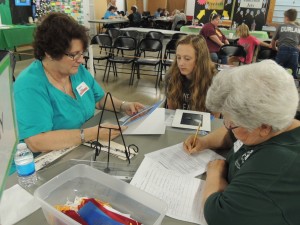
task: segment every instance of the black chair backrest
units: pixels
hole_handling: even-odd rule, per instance
[[[186,33],[174,33],[171,37],[171,39],[178,40],[187,35]]]
[[[107,34],[98,34],[94,36],[91,41],[91,44],[96,44],[103,48],[112,48],[112,38]]]
[[[137,44],[136,45],[136,40],[132,37],[121,36],[119,37],[115,40],[114,47],[118,49],[125,50],[136,50]]]
[[[231,56],[244,57],[245,59],[246,55],[246,52],[243,46],[239,45],[224,45],[220,48],[219,53],[220,55],[227,56]]]
[[[161,53],[163,46],[161,40],[157,39],[147,38],[145,38],[140,41],[138,49],[139,49],[139,54],[143,53],[141,52],[147,52],[145,51],[152,52],[157,52]]]
[[[175,26],[175,30],[180,30],[180,29],[184,24],[185,26],[186,21],[185,23],[185,20],[179,20]]]
[[[145,37],[147,38],[158,39],[162,41],[164,37],[164,34],[162,32],[154,31],[149,31],[146,35]]]
[[[109,28],[107,31],[108,35],[112,38],[113,41],[118,37],[122,35],[122,31],[118,28]]]
[[[261,48],[258,52],[256,59],[258,61],[264,60],[267,59],[272,59],[274,60],[276,56],[277,52],[275,50],[268,48],[270,49],[266,48]],[[261,45],[260,47],[262,47]]]
[[[177,40],[175,39],[171,39],[167,44],[165,49],[164,58],[165,59],[167,59],[169,55],[169,59],[170,58],[170,54],[175,54],[176,52],[176,46]]]
[[[125,31],[124,31],[122,35],[125,36],[135,38],[137,41],[139,38],[139,32],[135,30],[127,30]]]

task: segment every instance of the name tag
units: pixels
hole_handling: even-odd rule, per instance
[[[76,89],[78,93],[81,97],[89,90],[89,87],[85,84],[87,83],[83,82],[79,84],[76,88]]]
[[[242,142],[239,140],[237,140],[234,144],[234,152],[236,152],[243,146],[243,142]]]

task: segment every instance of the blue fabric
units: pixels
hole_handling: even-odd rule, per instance
[[[106,11],[104,15],[104,19],[109,19],[110,16],[116,16],[116,14],[110,11]]]
[[[123,224],[116,221],[111,218],[99,209],[96,205],[91,202],[87,202],[78,212],[78,213],[83,220],[90,225],[123,225]]]
[[[49,82],[44,71],[41,61],[36,60],[19,75],[14,85],[14,94],[19,133],[19,140],[22,140],[40,133],[54,130],[67,129],[78,129],[90,118],[94,115],[95,105],[105,94],[103,90],[86,69],[81,64],[79,67],[78,72],[70,77],[74,94],[75,94],[75,99],[59,90]],[[76,89],[83,81],[89,88],[81,97]]]
[[[275,59],[277,63],[285,68],[289,68],[292,69],[293,72],[292,73],[295,79],[297,79],[297,74],[298,64],[299,50],[298,48],[290,47],[284,45],[279,47],[276,57],[276,59]]]

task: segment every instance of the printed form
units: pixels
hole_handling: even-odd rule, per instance
[[[168,206],[167,215],[171,217],[179,220],[191,222],[203,225],[207,224],[204,218],[201,206],[201,198],[203,187],[205,181],[180,174],[176,172],[167,169],[158,162],[156,162],[148,157],[145,158],[140,166],[131,182],[131,184],[142,190],[147,192],[166,202]]]
[[[185,152],[183,148],[183,143],[180,143],[169,147],[144,155],[162,164],[166,168],[170,170],[175,171],[181,174],[190,176],[195,177],[202,174],[206,171],[207,164],[211,161],[218,159],[223,159],[225,158],[211,150],[207,149],[196,154],[191,155]]]

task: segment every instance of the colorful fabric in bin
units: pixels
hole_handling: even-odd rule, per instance
[[[78,213],[82,219],[88,223],[88,225],[124,225],[114,220],[108,216],[98,208],[95,204],[90,201],[91,202],[86,203],[78,212]]]
[[[142,225],[141,223],[130,218],[130,215],[122,213],[114,209],[106,202],[96,199],[92,198],[80,197],[76,197],[73,203],[69,201],[64,205],[56,205],[55,208],[60,211],[67,215],[79,223],[83,225],[95,225],[93,224],[102,225],[121,225],[119,224],[126,225]]]

